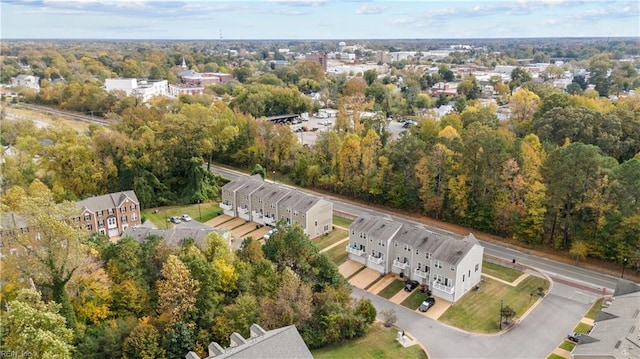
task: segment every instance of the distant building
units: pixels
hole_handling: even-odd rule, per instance
[[[327,62],[328,64],[327,54],[324,52],[312,52],[314,53],[307,54],[305,57],[307,61],[309,61],[319,63],[322,68],[324,72],[327,72]]]
[[[230,348],[223,348],[216,342],[211,342],[208,347],[208,356],[203,359],[252,359],[256,358],[267,359],[280,359],[285,358],[308,359],[314,358],[294,325],[268,331],[255,324],[250,326],[250,338],[244,338],[236,332],[232,333],[230,337]],[[195,353],[191,351],[185,355],[185,359],[202,359]]]
[[[76,206],[80,211],[80,215],[73,219],[83,228],[106,235],[111,238],[120,236],[127,227],[141,225],[140,206],[139,201],[134,191],[127,191],[92,197],[76,202]]]
[[[144,103],[156,96],[168,96],[168,80],[159,80],[155,81],[149,80],[140,80],[133,78],[117,78],[113,79],[105,79],[105,89],[107,92],[116,91],[123,91],[128,96],[138,96]]]
[[[39,82],[40,78],[36,76],[21,74],[11,79],[11,85],[15,87],[23,87],[38,90],[40,90]]]
[[[204,95],[204,86],[197,84],[181,83],[183,84],[169,84],[169,96],[174,97],[179,97],[183,95]]]

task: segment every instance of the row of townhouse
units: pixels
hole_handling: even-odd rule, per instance
[[[374,216],[363,216],[356,219],[349,227],[349,243],[346,247],[350,259],[360,263],[379,272],[383,275],[390,272],[397,273],[403,277],[418,281],[432,291],[434,295],[449,301],[454,302],[479,283],[481,279],[483,254],[484,249],[472,234],[462,238],[432,232],[421,226],[403,224],[386,217]]]
[[[266,182],[258,175],[240,178],[232,181],[222,187],[222,200],[220,206],[225,214],[234,217],[239,217],[262,225],[275,226],[278,221],[283,220],[290,225],[300,225],[306,234],[311,238],[330,232],[332,228],[333,204],[321,198],[307,194],[297,190],[288,188],[277,184]]]
[[[78,215],[69,219],[79,227],[91,232],[98,232],[111,238],[118,237],[129,227],[139,226],[141,222],[140,207],[137,197],[133,191],[126,191],[122,192],[114,193],[89,198],[76,202],[76,206],[78,210]],[[11,247],[11,238],[19,234],[32,233],[37,239],[40,235],[29,229],[29,219],[22,215],[13,213],[3,213],[0,217],[0,247]]]

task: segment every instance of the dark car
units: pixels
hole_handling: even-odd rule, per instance
[[[434,305],[435,305],[435,298],[431,297],[428,297],[422,302],[419,308],[419,311],[424,312],[425,312]]]
[[[417,281],[413,280],[409,280],[405,282],[404,290],[408,292],[410,292],[414,290],[419,284]]]
[[[582,333],[570,332],[572,333],[568,334],[567,338],[572,341],[578,343],[581,335],[582,335]]]

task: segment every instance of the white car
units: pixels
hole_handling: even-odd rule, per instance
[[[268,232],[264,234],[263,238],[266,240],[267,240],[274,234],[279,230],[276,228],[274,228],[268,231]]]
[[[191,221],[192,219],[188,214],[184,214],[181,216],[181,220],[187,222]]]

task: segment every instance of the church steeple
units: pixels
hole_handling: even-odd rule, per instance
[[[186,70],[188,69],[188,68],[186,64],[185,58],[183,56],[182,63],[181,67]]]

